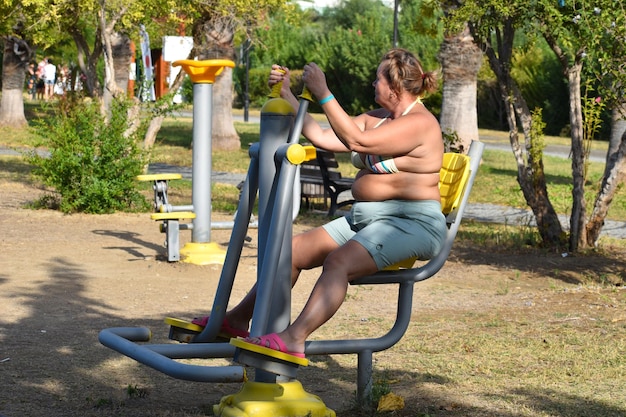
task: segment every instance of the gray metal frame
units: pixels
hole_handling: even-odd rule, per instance
[[[295,143],[301,131],[303,114],[299,113],[294,122],[293,114],[267,114],[261,113],[261,142],[250,147],[251,162],[242,192],[226,257],[207,327],[189,344],[138,344],[150,340],[149,329],[124,327],[101,330],[99,339],[102,344],[168,375],[179,379],[204,382],[241,382],[244,378],[243,366],[203,366],[178,363],[175,359],[196,358],[233,358],[236,347],[226,343],[210,343],[218,334],[231,293],[257,191],[259,195],[259,217],[258,292],[250,331],[253,336],[283,330],[289,323],[290,318],[292,217],[294,180],[297,174],[297,166],[289,162],[285,156],[289,143]],[[373,363],[373,353],[390,348],[402,338],[410,322],[414,284],[434,276],[447,260],[457,233],[481,159],[484,144],[474,141],[469,148],[470,176],[459,207],[446,218],[449,226],[444,247],[438,255],[419,268],[394,271],[384,271],[353,281],[351,285],[374,284],[398,284],[397,320],[390,330],[380,337],[364,339],[309,341],[305,347],[305,355],[358,354],[357,385],[357,399],[362,405],[371,401]],[[256,368],[255,377],[256,382],[276,382],[277,375]]]

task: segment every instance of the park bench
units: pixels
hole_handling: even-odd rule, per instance
[[[328,199],[330,202],[328,209],[328,216],[333,216],[338,209],[352,204],[354,201],[352,198],[339,202],[339,195],[350,190],[354,182],[354,178],[344,178],[338,169],[338,163],[333,152],[320,149],[316,149],[316,158],[305,162],[300,165],[300,174],[301,196],[305,201],[307,207],[311,207],[311,200],[316,199],[323,199],[326,207]]]

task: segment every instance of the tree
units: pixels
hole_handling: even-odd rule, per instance
[[[462,28],[468,22],[471,33],[481,50],[485,51],[489,64],[497,79],[501,97],[505,107],[509,132],[509,138],[518,168],[517,179],[526,200],[535,216],[541,237],[546,246],[560,246],[563,242],[563,231],[556,212],[549,199],[542,158],[542,146],[540,133],[533,124],[533,116],[516,83],[511,74],[514,38],[516,29],[527,24],[524,8],[513,5],[505,5],[497,1],[478,2],[468,1],[457,9],[450,9],[449,21],[452,28]],[[525,141],[524,146],[520,145],[518,121]]]
[[[550,0],[542,0],[535,2],[510,2],[506,5],[496,1],[464,1],[454,12],[454,23],[469,21],[472,32],[484,48],[491,66],[501,85],[503,100],[511,106],[508,113],[511,143],[518,165],[518,179],[527,202],[535,214],[544,243],[556,243],[562,239],[556,235],[561,226],[553,214],[547,193],[544,189],[545,179],[541,154],[533,137],[537,137],[539,120],[533,119],[517,87],[510,76],[511,60],[511,50],[516,30],[523,30],[526,36],[542,36],[555,54],[567,79],[570,99],[569,107],[572,150],[573,199],[570,222],[569,248],[573,251],[594,245],[623,170],[624,145],[617,146],[608,156],[606,170],[590,223],[586,217],[585,189],[588,142],[595,132],[585,130],[585,126],[593,126],[594,111],[583,114],[583,106],[596,98],[583,96],[581,92],[583,73],[587,61],[588,79],[595,78],[611,86],[602,90],[610,97],[623,98],[626,75],[623,68],[624,45],[624,9],[622,3],[605,0],[594,2],[593,6],[587,2],[563,3]],[[529,165],[524,165],[516,133],[517,118],[521,123],[525,136]],[[594,66],[593,62],[601,62],[602,70]],[[619,106],[620,100],[612,100],[612,106]],[[540,218],[540,214],[548,214],[547,220]],[[549,234],[543,226],[551,227]]]
[[[194,46],[200,59],[226,59],[235,60],[234,40],[237,33],[241,33],[247,38],[251,38],[254,28],[266,20],[271,12],[283,8],[289,9],[283,2],[276,0],[253,1],[243,0],[232,2],[224,2],[217,0],[206,0],[197,5],[198,13],[193,26]],[[217,77],[214,87],[214,102],[219,104],[213,106],[213,129],[212,134],[214,149],[231,150],[240,148],[240,142],[232,121],[233,88],[232,81],[232,69],[226,68],[221,75]]]
[[[2,67],[2,97],[0,103],[0,126],[21,127],[27,124],[24,111],[23,96],[26,69],[33,54],[27,42],[19,37],[9,35],[3,37],[4,43],[4,49]]]
[[[589,97],[583,103],[583,109],[599,107],[600,102],[612,110],[610,139],[605,169],[598,194],[595,199],[592,211],[581,233],[578,243],[584,246],[594,245],[598,238],[613,198],[620,184],[622,184],[626,175],[626,140],[625,123],[626,111],[624,98],[626,82],[626,71],[624,71],[624,58],[626,50],[623,40],[626,35],[624,2],[599,1],[575,11],[574,18],[568,24],[578,37],[584,39],[586,59],[583,69],[588,84],[594,84],[598,97]],[[591,140],[595,131],[589,132],[589,126],[594,126],[598,121],[593,112],[583,111],[584,140]],[[583,152],[586,152],[586,143],[583,143]]]
[[[24,112],[23,94],[25,75],[29,62],[33,58],[32,37],[26,37],[30,33],[32,21],[31,16],[32,7],[23,5],[20,1],[7,1],[0,3],[0,14],[4,17],[0,22],[0,33],[2,33],[3,49],[2,72],[2,97],[0,103],[0,125],[19,128],[27,124]]]
[[[222,2],[215,0],[208,0],[200,2],[185,0],[181,0],[170,5],[170,14],[178,17],[183,27],[188,23],[192,23],[192,33],[195,43],[189,58],[208,59],[235,59],[234,42],[236,34],[243,33],[245,37],[250,37],[255,27],[263,22],[270,11],[286,6],[280,0],[269,0],[253,2],[246,0],[231,2]],[[234,128],[232,116],[233,93],[232,80],[232,71],[229,67],[225,69],[216,79],[213,88],[213,105],[212,144],[214,149],[227,150],[240,149],[240,144],[239,138]],[[160,127],[163,117],[162,110],[168,104],[161,104],[157,113],[147,131],[145,143],[150,145],[153,141]],[[174,83],[173,88],[178,88],[182,83],[182,75]]]
[[[479,140],[476,101],[477,103],[477,75],[482,64],[482,51],[478,48],[469,32],[467,25],[461,32],[455,35],[445,36],[439,52],[439,58],[442,66],[443,78],[442,106],[440,117],[440,123],[443,133],[447,135],[452,135],[457,139],[463,150],[467,151],[472,140]]]
[[[482,65],[482,52],[477,46],[469,30],[469,26],[465,24],[459,28],[455,27],[453,31],[446,31],[439,50],[438,59],[442,66],[443,80],[442,102],[441,113],[439,118],[442,131],[445,135],[454,139],[455,145],[463,151],[467,151],[472,140],[479,140],[478,130],[477,99],[477,83],[478,73]],[[456,1],[442,1],[444,15],[457,6]]]
[[[557,57],[568,80],[570,103],[570,122],[571,128],[573,188],[572,192],[573,202],[570,223],[570,249],[575,250],[595,245],[619,178],[626,144],[619,146],[616,152],[608,155],[607,166],[600,191],[596,198],[596,206],[590,222],[586,215],[585,187],[589,144],[596,131],[588,131],[589,126],[593,125],[598,116],[592,112],[584,112],[586,102],[594,104],[596,97],[581,96],[583,71],[587,71],[587,78],[590,82],[595,78],[608,80],[609,87],[604,89],[614,108],[619,108],[623,96],[626,77],[622,68],[624,52],[623,41],[626,32],[623,27],[625,22],[623,2],[608,1],[582,2],[560,6],[545,0],[539,3],[537,17],[540,23],[539,29]],[[613,58],[615,53],[621,53],[618,59]],[[596,66],[594,62],[602,62],[602,67]]]

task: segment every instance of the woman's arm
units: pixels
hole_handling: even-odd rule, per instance
[[[302,133],[314,146],[334,152],[348,152],[349,150],[337,137],[332,128],[324,129],[307,113],[303,124]],[[299,101],[291,91],[289,81],[289,69],[277,65],[273,65],[270,74],[269,82],[270,88],[278,82],[282,82],[280,94],[282,98],[288,101],[297,112],[300,105]]]
[[[326,83],[325,75],[315,63],[306,64],[303,78],[307,87],[322,103],[322,107],[337,138],[349,149],[360,153],[376,155],[405,155],[412,151],[429,138],[440,136],[440,130],[437,120],[428,112],[415,112],[392,119],[374,129],[374,124],[383,117],[379,110],[375,110],[357,117],[353,119],[346,113],[338,102],[334,99]]]

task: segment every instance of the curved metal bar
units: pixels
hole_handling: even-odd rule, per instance
[[[176,361],[142,345],[138,345],[135,341],[147,341],[151,338],[149,329],[143,328],[112,328],[102,330],[99,334],[99,340],[102,344],[127,356],[139,362],[177,379],[199,382],[242,382],[245,378],[243,367],[239,366],[204,366],[184,364]],[[180,348],[184,346],[176,346]]]
[[[376,338],[337,340],[330,340],[308,341],[305,346],[305,354],[310,355],[359,353],[365,351],[377,352],[385,350],[393,346],[403,337],[410,322],[413,296],[414,282],[399,283],[396,318],[395,322],[391,329],[385,334]]]

